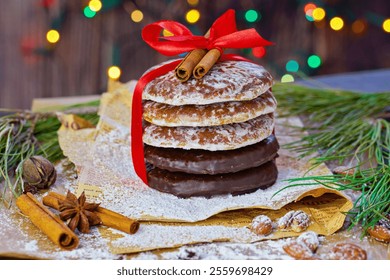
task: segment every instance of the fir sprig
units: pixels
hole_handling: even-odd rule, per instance
[[[4,186],[0,195],[0,199],[7,204],[15,197],[19,196],[23,190],[22,169],[22,164],[25,159],[35,155],[41,155],[54,162],[64,157],[58,141],[57,132],[61,125],[57,117],[55,112],[33,112],[26,110],[20,110],[20,111],[0,117],[0,183]],[[99,104],[96,102],[57,107],[57,111],[61,111],[69,113],[76,112],[81,112],[80,116],[90,121],[95,124],[98,122],[97,108],[85,110],[83,109]],[[4,109],[0,109],[0,111],[9,111]]]
[[[348,213],[351,217],[352,225],[361,224],[365,230],[374,225],[390,211],[390,125],[388,121],[382,118],[387,108],[390,104],[390,92],[370,94],[365,94],[347,91],[326,89],[314,89],[292,84],[276,84],[273,89],[278,101],[281,115],[285,117],[294,115],[303,117],[305,121],[305,126],[296,128],[307,133],[299,140],[285,146],[299,153],[301,157],[312,156],[314,167],[322,163],[335,162],[339,164],[347,162],[349,166],[355,164],[353,174],[338,175],[312,176],[288,179],[289,185],[285,188],[307,185],[320,184],[326,187],[336,189],[341,191],[346,190],[358,191],[360,194],[354,203],[353,209]]]

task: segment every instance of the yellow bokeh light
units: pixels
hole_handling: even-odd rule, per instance
[[[193,24],[197,22],[199,20],[200,16],[200,12],[198,10],[194,9],[191,10],[186,13],[186,18],[187,22]]]
[[[138,22],[137,23],[142,21],[143,19],[143,15],[142,11],[138,10],[134,10],[131,14],[131,18],[134,22]]]
[[[194,6],[198,5],[199,1],[200,0],[187,0],[187,3],[190,5]]]
[[[109,67],[107,72],[109,77],[110,78],[115,80],[119,79],[119,78],[121,75],[121,69],[117,66],[112,66],[110,67]]]
[[[330,26],[333,30],[338,31],[342,29],[344,25],[344,22],[342,18],[338,17],[335,17],[330,20]]]
[[[99,0],[91,0],[88,5],[91,10],[95,12],[97,12],[101,10],[102,6],[102,2]]]
[[[163,29],[163,36],[166,37],[173,36],[173,33],[165,29]]]
[[[290,74],[286,74],[281,77],[281,82],[283,83],[294,82],[294,77]]]
[[[60,35],[58,31],[53,29],[51,30],[49,30],[46,35],[46,38],[49,43],[53,43],[53,44],[58,42],[60,38]]]
[[[315,8],[312,13],[312,16],[315,21],[320,21],[324,19],[326,14],[325,10],[322,8]]]
[[[390,33],[390,18],[389,18],[385,20],[384,21],[382,25],[384,31],[388,33]]]

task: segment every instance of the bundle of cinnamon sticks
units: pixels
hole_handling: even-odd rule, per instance
[[[195,49],[188,53],[177,67],[176,66],[175,73],[176,77],[182,82],[186,82],[192,75],[197,79],[201,79],[205,75],[208,73],[208,72],[218,60],[221,55],[221,51],[215,48],[208,51],[205,49]],[[203,37],[208,38],[210,34],[210,29]]]
[[[51,240],[62,249],[70,250],[77,248],[79,241],[78,237],[59,217],[49,210],[46,206],[59,210],[59,201],[65,201],[66,197],[63,195],[57,193],[51,192],[43,198],[42,202],[38,201],[34,196],[34,195],[28,192],[19,196],[16,201],[16,205],[21,211],[25,215],[30,219],[32,223],[40,229]],[[100,219],[102,225],[120,230],[126,233],[133,234],[137,232],[139,227],[139,222],[112,211],[99,206],[96,211],[96,213]]]

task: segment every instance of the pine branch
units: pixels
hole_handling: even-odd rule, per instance
[[[284,146],[299,153],[300,157],[311,156],[315,167],[322,163],[328,163],[336,161],[339,165],[347,161],[355,163],[353,175],[331,175],[306,177],[289,179],[287,188],[306,185],[320,184],[326,187],[342,191],[346,190],[359,191],[360,195],[354,203],[354,208],[347,214],[351,216],[352,226],[362,224],[364,231],[373,226],[390,212],[390,123],[385,119],[388,115],[386,110],[390,104],[390,92],[370,94],[364,94],[347,91],[324,89],[314,89],[292,84],[277,84],[272,88],[277,98],[282,117],[295,116],[302,116],[305,120],[305,127],[296,129],[307,132],[300,140]]]
[[[15,113],[0,117],[0,181],[3,185],[3,190],[0,199],[9,204],[9,199],[6,194],[9,190],[15,198],[23,192],[22,164],[25,159],[35,155],[42,155],[52,162],[55,162],[64,157],[58,141],[57,132],[61,125],[60,121],[57,119],[56,112],[40,112],[36,113],[26,110],[19,110]],[[83,112],[80,116],[90,121],[94,124],[98,123],[97,106],[92,110],[90,106],[99,102],[86,103],[69,106],[58,107],[61,111],[70,112]],[[8,111],[5,109],[0,109],[2,111]]]

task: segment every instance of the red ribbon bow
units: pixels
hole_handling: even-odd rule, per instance
[[[235,14],[235,10],[229,10],[215,21],[210,29],[210,34],[209,38],[202,36],[195,36],[183,25],[177,22],[171,21],[161,21],[145,26],[142,32],[142,36],[143,40],[160,53],[169,56],[176,55],[199,48],[208,49],[216,48],[220,50],[223,48],[250,48],[271,45],[272,43],[264,39],[257,33],[255,29],[248,29],[240,31],[236,30]],[[131,138],[131,151],[135,171],[142,181],[147,184],[147,177],[144,156],[143,142],[142,137],[143,133],[142,120],[142,93],[144,88],[150,81],[171,71],[182,61],[179,59],[163,65],[148,72],[139,79],[134,91],[132,103]],[[236,55],[221,55],[220,60],[228,60],[245,61],[252,62],[247,59]],[[173,36],[160,38],[160,34],[164,28],[173,34]]]
[[[235,11],[230,9],[217,19],[210,28],[210,34],[208,38],[201,36],[194,36],[189,29],[178,22],[165,20],[156,22],[145,26],[142,32],[142,39],[153,48],[162,54],[168,56],[176,55],[196,49],[211,49],[215,48],[220,50],[224,48],[251,48],[263,46],[272,45],[272,43],[262,38],[254,28],[237,31],[235,19]],[[159,36],[164,29],[172,33],[174,36],[161,37]]]

